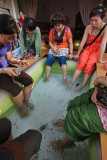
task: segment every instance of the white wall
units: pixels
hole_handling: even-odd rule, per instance
[[[73,1],[75,0],[38,0],[38,5],[37,10],[36,21],[39,22],[49,22],[49,19],[50,15],[56,12],[60,11],[64,13],[65,15],[69,17],[71,21],[70,23],[70,27],[73,28],[75,27],[75,17],[77,12],[78,14],[79,10],[79,4],[78,0]]]

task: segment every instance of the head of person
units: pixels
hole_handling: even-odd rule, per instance
[[[100,28],[103,21],[103,19],[105,15],[104,8],[100,6],[99,6],[95,8],[91,11],[90,16],[90,23],[92,26],[92,27],[96,28]]]
[[[12,42],[14,37],[16,37],[17,33],[18,32],[16,23],[14,19],[14,18],[9,15],[5,14],[1,14],[0,17],[0,44],[7,45]]]
[[[55,31],[59,31],[62,30],[64,25],[66,22],[66,17],[61,13],[57,13],[53,15],[50,17],[50,22],[52,26],[55,26],[53,27],[57,30]]]
[[[11,121],[9,119],[5,118],[1,118],[0,121],[0,145],[4,143],[10,138],[11,134],[11,128],[12,130]]]
[[[36,23],[34,19],[30,17],[26,17],[24,20],[23,25],[23,30],[29,34],[29,36],[32,36],[34,34],[36,27]]]

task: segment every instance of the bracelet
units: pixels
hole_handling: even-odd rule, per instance
[[[5,74],[4,69],[3,67],[2,69],[2,73]]]
[[[22,61],[20,60],[17,60],[17,64],[19,64],[19,61]]]

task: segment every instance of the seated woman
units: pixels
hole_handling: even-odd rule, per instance
[[[25,104],[29,107],[34,107],[28,102],[32,89],[33,83],[33,79],[23,71],[19,74],[16,74],[19,72],[15,71],[18,69],[11,65],[14,64],[18,64],[22,66],[27,64],[26,61],[17,59],[12,56],[11,47],[11,43],[17,32],[17,28],[16,24],[14,20],[11,16],[5,14],[1,14],[0,17],[0,55],[0,88],[7,91],[12,95],[14,103],[18,106],[19,111],[22,116],[26,116],[28,113],[26,109],[24,108],[24,104]],[[17,81],[24,85],[23,91],[22,93],[22,88],[14,81]],[[24,94],[24,100],[23,97],[23,92]]]
[[[105,63],[102,60],[103,54],[106,48],[107,31],[107,27],[106,25],[104,29],[98,38],[90,45],[87,44],[89,44],[93,41],[101,29],[104,27],[105,23],[103,22],[104,12],[102,8],[98,7],[98,8],[93,9],[90,15],[90,23],[86,28],[80,45],[76,56],[73,58],[78,59],[79,59],[78,62],[76,70],[73,77],[72,81],[69,85],[68,87],[71,89],[74,83],[77,79],[81,73],[84,68],[84,79],[82,85],[76,90],[79,91],[84,88],[84,87],[95,70],[96,66],[96,62],[100,61],[98,62]],[[85,43],[86,45],[86,46],[82,53],[81,52]]]
[[[99,77],[94,82],[94,86],[96,87],[89,90],[89,91],[77,97],[73,100],[70,101],[67,108],[67,114],[65,120],[60,121],[56,122],[56,124],[54,125],[61,126],[65,125],[64,126],[65,135],[63,140],[60,140],[51,142],[51,145],[56,149],[62,149],[66,148],[70,146],[75,142],[77,141],[81,141],[87,138],[93,134],[96,133],[107,132],[107,109],[102,106],[101,105],[98,101],[96,97],[97,97],[99,91],[100,85],[105,85],[103,86],[107,87],[107,77]],[[107,102],[106,103],[107,105]]]
[[[0,135],[0,159],[3,160],[35,160],[36,156],[36,154],[38,151],[39,150],[42,137],[41,133],[35,130],[31,129],[28,130],[24,133],[17,137],[18,138],[13,139],[12,132],[12,126],[10,120],[6,118],[1,118],[0,121],[0,128],[1,126]]]
[[[66,76],[66,69],[67,71],[66,62],[67,57],[71,58],[73,57],[72,52],[73,54],[73,47],[72,38],[72,34],[69,27],[64,25],[64,24],[66,20],[65,16],[59,13],[54,15],[53,14],[50,18],[50,21],[54,27],[51,30],[49,34],[49,44],[51,49],[49,51],[46,62],[46,81],[48,81],[51,68],[52,68],[52,66],[56,59],[57,56],[58,58],[59,64],[60,64],[63,76],[63,83],[65,84],[67,83]]]
[[[37,60],[40,55],[41,57],[41,35],[39,27],[36,26],[36,23],[34,19],[30,17],[26,17],[24,20],[22,29],[20,33],[20,47],[15,50],[12,52],[14,57],[19,57],[23,56],[24,52],[28,52],[33,54],[33,57],[34,55]]]

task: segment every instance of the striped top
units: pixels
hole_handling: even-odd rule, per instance
[[[8,141],[5,143],[1,145],[0,146],[1,147],[3,147],[8,149],[13,153],[14,157],[15,160],[25,160],[25,155],[23,146],[18,142],[14,140],[10,141]]]

